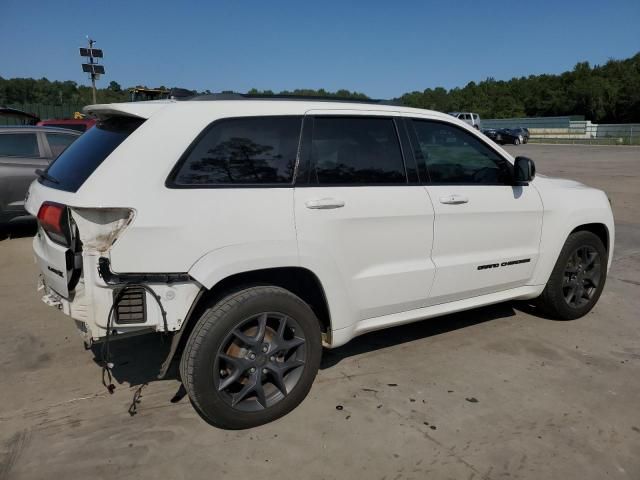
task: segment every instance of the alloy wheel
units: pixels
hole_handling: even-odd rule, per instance
[[[222,343],[216,356],[214,368],[214,384],[224,400],[233,408],[242,411],[259,411],[271,407],[285,398],[297,384],[304,370],[306,351],[306,341],[303,330],[293,318],[277,312],[263,312],[241,322],[230,332]]]
[[[601,275],[601,261],[600,256],[596,249],[590,246],[580,246],[570,255],[565,267],[562,285],[562,289],[565,300],[570,307],[578,308],[583,306],[592,300],[599,286]]]

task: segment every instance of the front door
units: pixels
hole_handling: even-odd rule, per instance
[[[410,121],[413,126],[413,137],[420,170],[426,177],[425,188],[434,206],[435,216],[432,258],[436,267],[436,276],[431,294],[431,303],[435,304],[462,299],[525,285],[531,277],[538,257],[543,208],[538,192],[531,186],[514,186],[511,163],[478,136],[447,122],[414,119]]]

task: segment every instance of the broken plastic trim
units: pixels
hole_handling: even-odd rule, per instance
[[[98,272],[101,278],[109,285],[113,285],[137,283],[172,283],[193,281],[192,277],[187,273],[116,273],[111,270],[110,265],[110,259],[101,256],[98,260]]]

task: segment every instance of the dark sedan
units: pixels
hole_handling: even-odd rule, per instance
[[[501,129],[485,129],[481,131],[495,142],[502,145],[505,144],[511,144],[518,145],[522,143],[527,143],[529,139],[529,134],[528,129],[522,128],[510,129],[505,128]]]
[[[517,135],[520,141],[520,143],[524,143],[524,144],[528,143],[530,136],[530,134],[528,128],[522,127],[515,127],[517,128],[513,128],[509,129],[511,133]]]

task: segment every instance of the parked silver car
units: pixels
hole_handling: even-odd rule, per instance
[[[56,158],[72,143],[79,137],[82,133],[69,129],[50,127],[26,126],[13,126],[11,127],[0,127],[0,225],[5,224],[17,218],[28,215],[24,208],[24,201],[29,185],[37,177],[36,170],[40,169],[44,170],[52,160]]]

